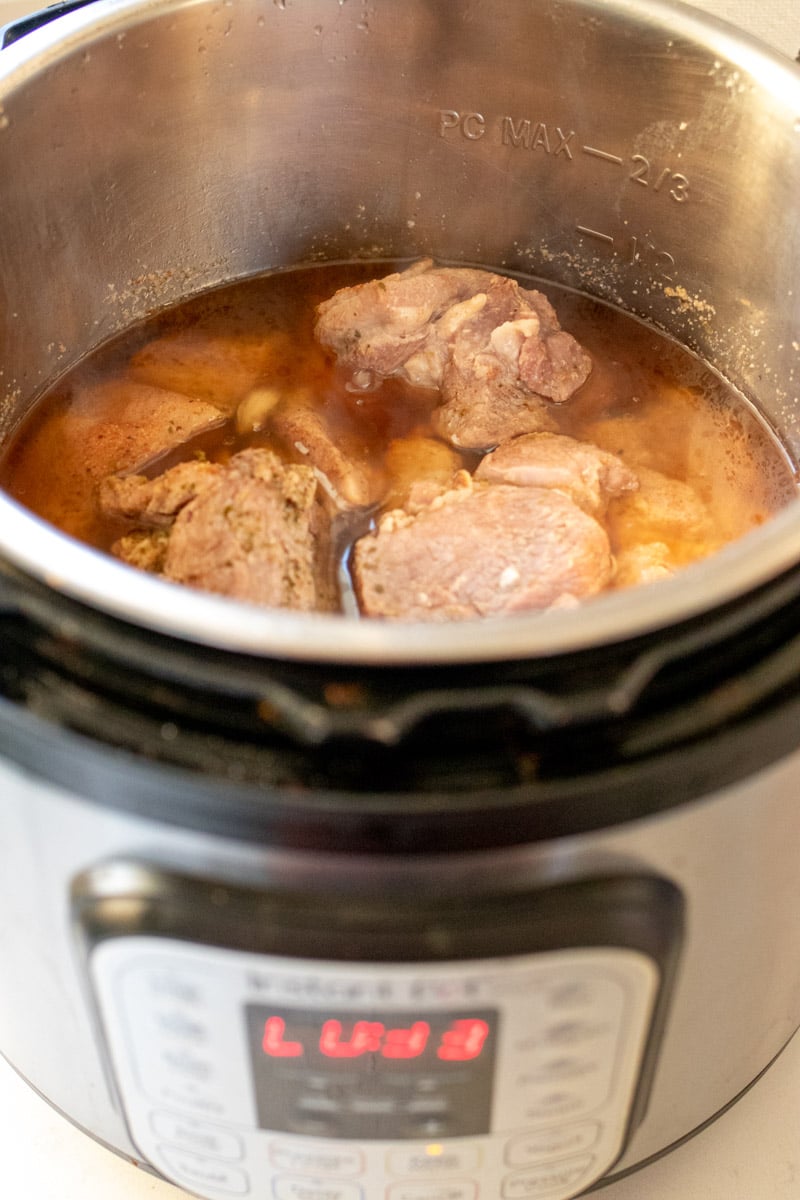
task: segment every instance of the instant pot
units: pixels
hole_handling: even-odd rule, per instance
[[[429,627],[264,611],[167,585],[77,544],[0,495],[0,954],[0,1050],[31,1085],[93,1138],[207,1200],[253,1195],[285,1200],[567,1200],[644,1166],[720,1114],[760,1076],[800,1025],[800,511],[794,503],[758,531],[670,580],[544,615]],[[800,71],[739,32],[680,5],[641,0],[414,0],[98,0],[15,40],[0,54],[0,435],[6,439],[46,387],[94,348],[147,315],[224,282],[291,265],[356,258],[401,263],[422,255],[487,266],[579,289],[655,325],[715,366],[772,428],[794,464],[800,447]]]

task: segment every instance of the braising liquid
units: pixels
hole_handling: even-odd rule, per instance
[[[398,505],[407,490],[420,447],[437,449],[429,421],[439,394],[391,379],[359,385],[313,338],[314,307],[339,289],[391,270],[388,264],[338,264],[306,268],[263,276],[206,294],[135,327],[85,360],[42,398],[11,440],[0,463],[0,482],[14,498],[67,533],[107,551],[127,528],[99,514],[94,495],[102,476],[132,468],[154,475],[179,461],[200,455],[219,463],[248,446],[270,446],[285,458],[303,461],[270,430],[269,409],[296,396],[313,397],[338,444],[376,480],[377,506],[347,518],[337,543],[346,563],[348,542],[361,535],[382,509]],[[706,555],[760,524],[797,494],[792,466],[774,436],[748,405],[694,356],[621,311],[571,292],[530,280],[550,297],[562,324],[593,357],[593,374],[569,402],[552,408],[560,432],[619,454],[636,471],[686,485],[703,514],[702,529],[684,513],[656,514],[643,498],[613,500],[606,519],[615,555],[653,540],[665,546],[675,566]],[[142,389],[151,397],[153,388],[201,401],[220,416],[215,426],[141,465],[127,461],[123,410]],[[460,455],[441,444],[442,454],[470,470],[478,461],[475,455]]]

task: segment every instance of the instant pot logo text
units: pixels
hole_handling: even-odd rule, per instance
[[[299,975],[286,977],[250,970],[244,974],[247,992],[254,997],[286,1002],[304,1002],[312,1004],[378,1004],[399,1001],[413,1003],[443,1004],[468,1001],[479,997],[483,990],[480,980],[467,978],[463,979],[409,978],[405,979],[328,977],[315,975]]]

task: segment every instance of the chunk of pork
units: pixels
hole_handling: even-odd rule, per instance
[[[566,494],[583,510],[593,516],[603,516],[610,499],[637,490],[639,486],[638,476],[620,458],[596,446],[567,436],[543,432],[520,436],[501,445],[482,459],[475,472],[475,479],[488,482],[559,489]]]
[[[519,434],[553,427],[550,406],[566,402],[590,374],[591,360],[574,339],[561,329],[551,304],[540,292],[523,289],[515,280],[477,269],[436,267],[427,259],[405,271],[339,291],[318,307],[316,333],[321,343],[332,348],[340,361],[359,371],[369,371],[379,376],[399,375],[415,386],[441,389],[442,404],[433,417],[437,431],[454,445],[470,449],[486,449]]]
[[[407,620],[461,620],[574,603],[601,590],[611,578],[612,564],[608,538],[602,526],[558,490],[474,482],[462,471],[456,487],[433,496],[412,497],[406,509],[389,512],[374,531],[358,540],[353,552],[353,576],[361,611],[367,616]]]
[[[153,480],[135,476],[103,483],[98,496],[106,514],[136,521],[147,528],[123,536],[113,550],[128,563],[155,570],[168,580],[255,604],[306,611],[331,609],[334,600],[330,558],[330,521],[319,500],[317,479],[310,467],[284,464],[269,450],[253,449],[234,455],[226,465],[183,463]]]

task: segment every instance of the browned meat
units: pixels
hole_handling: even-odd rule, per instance
[[[113,554],[128,564],[150,573],[159,574],[163,571],[169,533],[165,530],[154,530],[137,530],[120,538],[112,547]]]
[[[542,293],[521,288],[513,279],[470,268],[437,268],[427,259],[404,272],[341,291],[318,307],[317,337],[356,371],[370,371],[380,376],[398,374],[417,386],[441,389],[443,403],[435,415],[436,430],[458,447],[485,449],[519,434],[553,427],[548,406],[565,402],[589,376],[591,360],[570,335],[561,330],[554,310]]]
[[[319,500],[317,479],[310,468],[300,465],[285,465],[269,450],[253,449],[236,454],[225,467],[182,463],[155,480],[131,479],[105,485],[100,494],[112,507],[108,510],[157,528],[154,534],[133,533],[117,542],[116,552],[130,563],[159,571],[166,579],[252,603],[307,611],[332,608],[334,596],[330,565],[330,521]],[[175,510],[173,522],[165,529],[171,510]]]
[[[636,490],[639,485],[637,475],[618,457],[591,444],[579,441],[567,436],[543,432],[521,436],[503,444],[485,456],[475,471],[475,479],[495,483],[554,488],[566,493],[578,506],[591,515],[600,516],[605,512],[609,499]]]
[[[218,478],[224,469],[219,465],[201,461],[192,461],[179,464],[152,480],[142,475],[110,476],[100,482],[98,490],[98,503],[104,515],[114,518],[136,521],[147,526],[162,527],[171,525],[179,510]]]
[[[449,343],[449,357],[442,377],[443,404],[434,415],[437,431],[457,446],[480,449],[497,444],[524,433],[553,428],[551,405],[565,402],[590,374],[590,360],[570,335],[560,330],[554,310],[540,293],[522,290],[514,280],[489,275],[483,306],[457,328]]]
[[[132,357],[129,368],[131,376],[139,382],[180,392],[211,404],[226,416],[231,415],[242,398],[268,373],[273,362],[285,353],[286,335],[273,330],[265,336],[263,330],[216,328],[212,321],[210,327],[192,326],[172,331],[152,340]]]
[[[329,299],[318,306],[317,336],[320,342],[334,349],[340,361],[362,370],[370,370],[382,376],[400,373],[408,359],[430,340],[431,325],[455,305],[479,292],[487,273],[469,269],[435,269],[431,260],[423,260],[404,271],[338,291]],[[438,379],[419,376],[411,380],[422,386],[437,387],[441,381],[441,366]]]
[[[343,510],[370,505],[376,497],[379,487],[375,469],[361,460],[334,438],[321,413],[313,408],[310,403],[289,402],[277,408],[272,417],[271,426],[292,452],[300,456],[317,474],[323,489],[336,509]]]
[[[393,510],[382,519],[375,531],[356,542],[353,558],[353,576],[362,613],[374,617],[411,620],[456,620],[549,607],[576,602],[601,590],[611,578],[612,564],[608,538],[602,526],[558,490],[472,482],[467,472],[460,472],[458,486],[424,503],[414,495],[406,510]]]
[[[222,424],[224,417],[214,406],[185,395],[120,378],[82,389],[73,396],[71,436],[80,449],[84,472],[93,482],[112,472],[135,470],[198,434]]]

